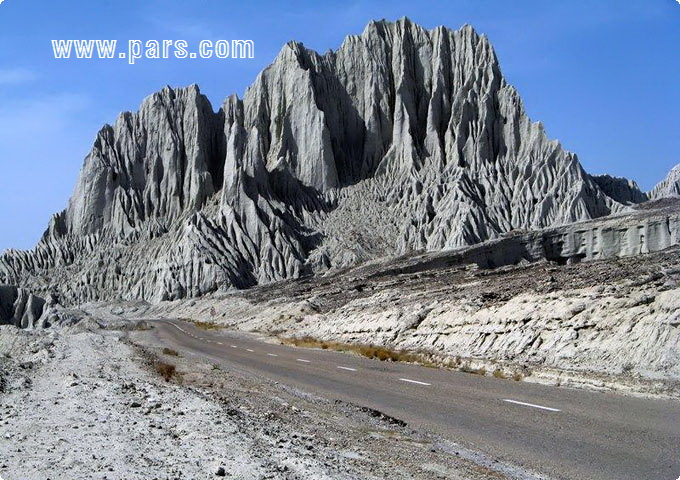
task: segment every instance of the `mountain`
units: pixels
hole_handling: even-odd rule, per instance
[[[586,174],[576,156],[548,138],[541,123],[531,123],[516,90],[505,81],[491,43],[467,25],[456,31],[443,27],[427,30],[404,18],[396,22],[371,22],[359,36],[348,36],[338,50],[321,55],[295,42],[288,43],[241,98],[230,95],[216,113],[197,86],[178,89],[167,88],[145,99],[137,113],[125,113],[98,133],[66,210],[55,215],[39,244],[31,251],[7,251],[0,259],[0,282],[49,293],[65,305],[112,298],[158,300],[176,299],[322,272],[385,256],[453,248],[481,242],[515,230],[530,230],[595,218],[623,210],[637,195]]]
[[[643,192],[642,192],[636,182],[622,177],[615,177],[605,174],[601,175],[591,177],[595,182],[609,197],[622,204],[627,205],[635,205],[646,201],[650,198]]]
[[[649,193],[649,197],[652,199],[656,199],[676,196],[680,196],[680,164],[678,164],[670,171],[666,178],[656,185]]]

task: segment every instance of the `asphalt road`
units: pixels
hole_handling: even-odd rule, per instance
[[[165,345],[223,363],[241,371],[266,377],[327,398],[338,399],[373,408],[405,421],[412,427],[436,433],[449,440],[512,464],[555,479],[658,480],[677,480],[680,476],[680,402],[639,398],[620,395],[546,386],[399,363],[383,362],[330,351],[298,348],[267,343],[246,335],[221,331],[206,331],[181,321],[160,320],[155,322],[154,334]]]

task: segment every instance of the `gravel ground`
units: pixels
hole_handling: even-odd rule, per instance
[[[7,480],[71,479],[203,479],[215,478],[264,479],[379,478],[476,479],[505,477],[472,461],[452,444],[417,431],[399,421],[354,405],[314,397],[268,380],[251,377],[196,359],[163,352],[145,331],[100,330],[92,322],[70,330],[28,332],[0,326],[0,477]],[[167,382],[158,372],[159,363],[177,367]]]

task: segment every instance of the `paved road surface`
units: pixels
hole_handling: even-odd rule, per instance
[[[373,408],[408,422],[411,427],[435,432],[452,441],[551,478],[621,480],[676,480],[680,475],[680,402],[629,397],[619,395],[545,386],[398,363],[381,362],[343,353],[270,344],[246,335],[221,331],[206,331],[181,321],[158,320],[154,333],[163,344],[220,362],[240,371],[263,376],[327,398],[338,399]]]

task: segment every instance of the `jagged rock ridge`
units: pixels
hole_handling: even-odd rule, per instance
[[[379,257],[419,250],[437,250],[474,244],[514,230],[535,229],[599,217],[623,209],[626,199],[585,173],[575,156],[547,137],[542,126],[529,120],[516,90],[505,81],[490,42],[467,25],[456,31],[441,27],[428,31],[404,18],[396,22],[371,22],[360,36],[349,36],[337,51],[321,55],[291,41],[241,98],[229,96],[216,114],[196,86],[183,89],[166,88],[144,100],[138,113],[126,113],[100,131],[66,210],[54,216],[45,235],[32,252],[8,251],[0,260],[0,281],[50,292],[66,304],[109,298],[161,300],[196,296],[220,289],[239,288],[336,268]]]
[[[655,199],[663,198],[667,197],[680,196],[680,164],[678,164],[670,171],[666,178],[654,187],[648,194],[650,198]]]
[[[636,182],[622,177],[615,177],[605,174],[601,175],[593,176],[593,179],[606,195],[618,202],[625,205],[635,205],[646,201],[650,198],[643,192],[642,192]]]

